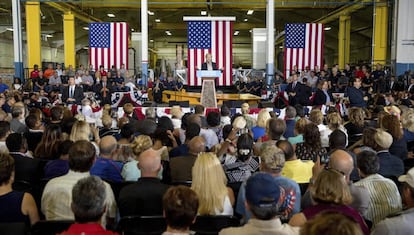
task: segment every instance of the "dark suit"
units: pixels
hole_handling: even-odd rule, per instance
[[[208,67],[206,62],[202,64],[201,70],[208,70]],[[212,66],[213,70],[217,70],[217,66],[216,63],[212,62]]]
[[[196,160],[197,156],[189,155],[187,156],[183,156],[175,157],[170,159],[170,164],[171,178],[172,182],[178,182],[191,181],[192,179],[192,168]]]
[[[106,82],[106,88],[108,89],[106,92],[105,97],[102,88],[103,90],[103,85],[101,81],[100,83],[96,84],[94,88],[95,93],[98,94],[99,98],[101,101],[101,105],[104,104],[111,104],[111,95],[113,88],[111,84],[112,83]]]
[[[321,89],[317,89],[317,91],[316,91],[313,103],[313,105],[317,105],[317,106],[326,104],[326,98],[327,98],[325,94]],[[333,97],[330,91],[327,91],[328,94],[330,98],[331,102],[333,102]]]
[[[66,86],[68,87],[64,87],[62,95],[62,101],[66,103],[73,104],[81,104],[81,102],[84,97],[83,90],[81,87],[77,86],[75,86],[74,93],[72,98],[76,99],[75,100],[75,102],[67,102],[67,99],[70,98],[69,90],[70,86]]]
[[[123,188],[120,192],[119,196],[118,205],[121,217],[125,216],[140,215],[150,216],[153,215],[162,215],[163,211],[162,204],[162,197],[169,187],[169,185],[162,184],[158,178],[144,177],[140,177],[137,182],[127,186]]]
[[[15,164],[15,180],[18,181],[26,181],[32,183],[36,183],[40,181],[40,180],[43,176],[43,168],[46,162],[35,158],[31,158],[20,153],[11,153],[10,155],[14,158]]]
[[[289,97],[289,105],[293,106],[297,104],[302,104],[306,103],[306,100],[309,100],[308,90],[305,85],[299,82],[296,82],[296,84],[293,88],[293,82],[291,83],[289,83],[285,91],[286,92],[288,93]],[[290,95],[290,93],[295,93],[294,97]]]

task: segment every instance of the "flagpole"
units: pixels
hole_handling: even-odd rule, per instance
[[[148,13],[147,15],[148,5],[147,0],[141,0],[141,32],[142,42],[141,46],[142,60],[142,78],[142,82],[144,86],[147,86],[148,78]]]
[[[267,54],[266,63],[266,79],[267,85],[270,85],[273,79],[274,73],[274,49],[275,51],[274,44],[274,1],[272,0],[268,0],[267,3],[266,25],[267,29],[267,51],[266,56]]]

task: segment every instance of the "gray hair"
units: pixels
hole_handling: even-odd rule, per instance
[[[105,211],[106,207],[106,187],[103,181],[99,177],[95,176],[89,176],[78,181],[75,185],[72,190],[72,210],[75,216],[75,221],[80,223],[93,222],[100,220]]]

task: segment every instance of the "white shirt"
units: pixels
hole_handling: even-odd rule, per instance
[[[81,179],[90,176],[90,172],[75,172],[70,169],[67,174],[50,180],[47,184],[43,192],[41,200],[41,209],[47,220],[74,220],[74,215],[71,209],[72,197],[72,190],[75,184]],[[117,209],[114,195],[112,189],[108,183],[104,182],[106,188],[107,200],[106,198],[107,208],[106,215],[103,216],[103,225],[106,224],[105,218],[107,216],[111,218],[115,218]]]

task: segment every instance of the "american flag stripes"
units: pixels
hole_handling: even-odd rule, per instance
[[[89,62],[93,65],[95,69],[98,69],[100,65],[104,65],[105,69],[110,69],[113,64],[116,68],[120,68],[122,64],[125,64],[127,69],[128,63],[128,27],[127,23],[123,22],[106,22],[102,23],[89,23]]]
[[[284,61],[285,77],[289,76],[292,74],[294,66],[297,66],[298,71],[303,71],[307,65],[312,71],[315,65],[319,66],[320,69],[323,62],[323,47],[324,35],[323,24],[311,23],[300,23],[296,24],[285,24],[285,40]]]
[[[201,69],[201,65],[205,62],[205,55],[209,52],[212,56],[212,61],[216,63],[218,69],[223,68],[224,71],[219,79],[219,86],[228,86],[232,85],[232,46],[233,26],[233,22],[224,20],[211,21],[188,21],[188,60],[187,64],[188,70],[188,86],[201,86],[202,82],[201,78],[197,78],[196,73],[197,69]]]

